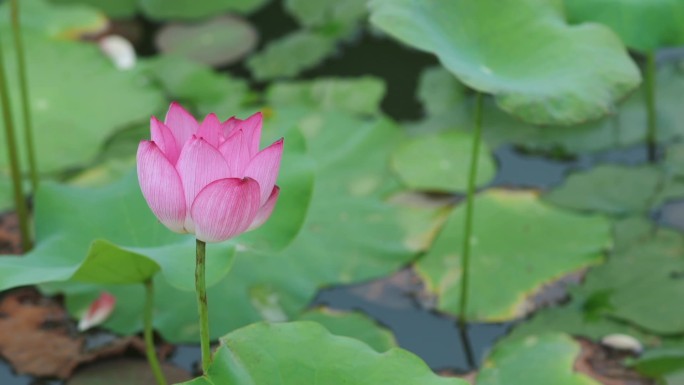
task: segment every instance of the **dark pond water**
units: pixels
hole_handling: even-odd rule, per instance
[[[454,318],[435,313],[422,304],[420,285],[401,275],[411,275],[406,269],[394,277],[356,285],[333,287],[321,290],[311,305],[316,306],[324,305],[335,309],[361,311],[393,331],[400,346],[417,354],[436,370],[447,369],[462,372],[469,369],[461,336]],[[382,105],[386,113],[398,120],[412,120],[421,118],[421,109],[415,97],[418,75],[425,67],[438,64],[434,57],[411,50],[365,32],[355,42],[345,44],[337,55],[325,61],[321,67],[305,72],[304,77],[373,75],[383,78],[387,82],[388,94]],[[506,145],[494,151],[499,167],[498,173],[492,184],[498,186],[546,189],[561,184],[569,172],[588,168],[601,163],[635,165],[647,162],[647,150],[645,145],[578,157],[572,160],[552,160],[536,155],[522,153],[512,146]],[[271,5],[251,16],[250,20],[259,27],[263,42],[297,29],[296,23],[280,9],[280,1]],[[476,359],[480,360],[494,343],[510,329],[511,324],[470,324],[467,332]],[[60,381],[35,379],[28,376],[15,375],[7,365],[0,362],[0,385],[58,385]],[[179,346],[169,362],[189,371],[194,371],[200,354],[197,346]],[[676,202],[663,207],[657,214],[661,222],[684,229],[684,202]],[[250,73],[239,64],[224,69],[237,76],[248,77]],[[380,297],[368,298],[369,287],[382,286]],[[550,293],[553,302],[564,296],[562,287]],[[144,53],[151,53],[150,35],[142,44]],[[144,21],[145,30],[152,32],[158,26]],[[263,84],[254,83],[255,88],[263,88]]]

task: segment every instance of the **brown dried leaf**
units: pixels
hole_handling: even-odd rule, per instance
[[[66,312],[56,301],[43,297],[35,289],[21,289],[6,294],[0,301],[0,353],[14,368],[18,373],[44,377],[68,378],[77,366],[103,358],[121,355],[130,349],[144,354],[145,349],[144,342],[138,337],[115,338],[109,343],[92,348],[86,347],[86,336],[76,331],[75,325]],[[169,355],[172,346],[166,345],[161,347],[159,352],[163,356]]]

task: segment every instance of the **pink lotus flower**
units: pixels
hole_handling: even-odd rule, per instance
[[[245,120],[233,118],[221,123],[215,114],[209,114],[200,125],[191,114],[174,102],[170,106],[163,124],[155,117],[151,118],[151,141],[141,141],[137,155],[137,167],[140,186],[147,203],[160,221],[172,231],[180,233],[194,233],[198,239],[207,242],[220,242],[260,226],[268,219],[274,209],[280,190],[276,184],[283,148],[282,138],[259,152],[262,123],[262,114],[258,112]]]

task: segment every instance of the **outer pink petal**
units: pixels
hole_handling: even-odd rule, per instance
[[[186,216],[186,202],[180,177],[174,167],[154,142],[148,141],[142,141],[139,145],[137,156],[137,170],[139,182],[143,195],[154,214],[164,225],[174,232],[185,233],[184,224]]]
[[[212,114],[207,115],[202,123],[198,128],[196,137],[205,139],[208,143],[217,148],[219,147],[219,136],[223,134],[222,126],[220,121],[215,114],[211,113]]]
[[[163,123],[153,116],[150,121],[151,134],[151,138],[157,145],[171,163],[174,166],[179,156],[180,150],[173,135],[168,127]]]
[[[198,193],[206,186],[212,182],[221,179],[228,178],[230,175],[229,169],[220,152],[203,139],[192,137],[186,144],[182,150],[178,161],[176,167],[182,183],[186,204],[188,208],[192,207],[193,202]],[[186,219],[185,227],[189,232],[193,232],[194,228],[188,211]]]
[[[179,149],[182,149],[186,141],[188,140],[197,132],[199,125],[195,118],[179,104],[175,102],[172,102],[166,115],[165,123],[170,129],[175,138]]]
[[[196,238],[206,242],[220,242],[236,236],[244,232],[253,221],[259,209],[259,199],[260,195],[258,182],[250,178],[239,179],[235,178],[228,178],[213,182],[204,188],[197,196],[191,210],[191,215],[195,225]]]
[[[243,130],[239,130],[233,133],[228,139],[219,146],[219,150],[229,166],[231,177],[241,178],[244,176],[244,172],[251,159],[246,141],[246,138]]]
[[[226,137],[237,130],[242,129],[246,135],[250,157],[254,157],[258,153],[261,137],[263,118],[262,112],[257,112],[246,119],[242,120],[233,117],[223,123],[223,127]]]
[[[265,204],[276,182],[280,166],[283,149],[283,140],[282,138],[277,141],[257,154],[250,162],[245,171],[245,176],[255,179],[259,184],[261,192],[261,205]]]
[[[257,213],[255,218],[249,227],[247,231],[255,229],[259,227],[266,222],[271,215],[275,207],[280,192],[280,188],[275,185],[268,199],[265,204],[261,207]]]

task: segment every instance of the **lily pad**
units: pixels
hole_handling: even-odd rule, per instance
[[[115,259],[126,260],[134,264],[123,268],[129,271],[137,266],[146,266],[142,274],[154,273],[156,264],[163,266],[165,275],[173,284],[186,290],[194,290],[193,276],[194,262],[194,238],[169,232],[154,217],[140,193],[135,174],[130,175],[114,185],[91,189],[44,183],[36,196],[36,246],[32,251],[21,257],[5,257],[1,259],[0,287],[4,289],[25,285],[67,280],[77,275],[78,270],[89,281],[111,282],[109,271],[99,269],[95,259],[106,258],[101,262],[115,263]],[[208,248],[221,257],[208,259],[208,281],[217,282],[230,266],[234,250],[231,244],[212,245]],[[130,283],[121,276],[122,283]],[[142,257],[149,261],[141,262]]]
[[[392,158],[392,165],[394,170],[409,189],[444,192],[463,192],[467,190],[470,161],[473,138],[470,134],[452,130],[442,133],[431,135],[423,135],[409,139],[396,148]],[[479,156],[477,160],[478,170],[476,185],[481,186],[487,183],[495,176],[496,166],[487,146],[483,145],[480,149]]]
[[[305,0],[285,0],[284,5],[289,13],[296,18],[300,25],[309,28],[320,30],[330,36],[337,36],[341,37],[347,35],[355,29],[365,17],[368,13],[366,0],[348,0],[343,2],[332,0],[309,1]]]
[[[551,383],[561,385],[600,385],[600,383],[584,374],[578,373],[573,370],[575,360],[580,352],[580,345],[569,336],[562,334],[545,334],[537,336],[531,336],[514,340],[505,340],[498,345],[486,361],[476,379],[477,384],[484,385],[518,384],[539,385]]]
[[[636,239],[632,239],[633,243],[610,256],[607,263],[590,271],[581,290],[585,296],[598,292],[605,292],[610,306],[604,312],[616,319],[636,325],[642,329],[659,334],[679,334],[684,332],[684,325],[681,321],[684,316],[684,312],[678,301],[684,294],[684,281],[681,277],[684,251],[684,239],[680,234],[673,231],[660,229],[656,232],[651,231]]]
[[[439,0],[374,0],[370,2],[372,23],[399,40],[418,49],[436,54],[444,66],[454,74],[466,85],[479,91],[495,95],[497,103],[502,109],[534,124],[574,124],[598,118],[613,110],[615,102],[625,97],[640,81],[639,71],[628,55],[618,38],[608,28],[594,24],[570,26],[565,23],[560,1],[542,3],[532,0],[505,2],[494,0],[469,1],[461,0],[445,3]]]
[[[130,71],[118,71],[99,51],[95,45],[79,42],[51,40],[39,34],[26,32],[24,36],[26,47],[26,61],[28,65],[28,84],[38,166],[40,172],[47,173],[81,165],[93,160],[104,140],[117,129],[142,121],[147,121],[151,115],[164,109],[165,100],[161,92]],[[1,30],[2,48],[7,54],[5,60],[7,73],[16,73],[15,58],[9,31]],[[11,75],[8,80],[12,100],[19,100],[17,78]],[[13,103],[18,124],[17,139],[23,140],[21,116],[18,103]],[[6,149],[0,145],[0,170],[8,170]],[[24,149],[24,144],[20,143],[19,150]]]
[[[602,165],[585,172],[572,174],[563,185],[545,195],[543,199],[550,203],[563,207],[582,211],[599,212],[615,215],[629,215],[646,211],[651,207],[651,201],[664,181],[664,177],[658,169],[649,166],[635,167],[629,167],[613,165]]]
[[[413,354],[398,348],[394,348],[382,354],[376,352],[368,346],[356,340],[331,334],[321,326],[312,322],[298,322],[282,324],[268,324],[260,323],[232,332],[221,339],[221,345],[215,353],[214,361],[207,375],[182,384],[190,385],[233,384],[237,385],[260,384],[271,384],[274,377],[283,385],[320,384],[342,383],[350,385],[393,384],[398,385],[420,384],[427,385],[458,385],[467,384],[464,380],[453,378],[443,378],[433,373],[426,364]]]
[[[107,28],[108,22],[106,16],[92,7],[80,4],[62,5],[54,5],[45,0],[22,0],[20,4],[20,21],[23,30],[30,30],[42,33],[50,37],[71,39],[75,39],[85,34],[100,32]],[[4,2],[0,7],[0,28],[10,28],[11,23],[9,2]]]
[[[364,342],[378,352],[384,352],[394,347],[397,347],[397,343],[391,331],[382,327],[366,316],[357,312],[346,313],[323,308],[305,312],[298,320],[301,321],[312,321],[321,324],[333,334],[341,336],[351,337]]]
[[[463,108],[463,103],[465,99],[465,88],[452,73],[441,67],[430,67],[423,71],[420,76],[417,97],[422,104],[427,115],[434,116],[451,112],[459,107]]]
[[[262,81],[275,79],[292,77],[303,71],[314,67],[335,51],[336,47],[335,40],[325,35],[310,31],[301,30],[294,32],[276,40],[269,42],[262,51],[254,55],[247,61],[247,65],[255,79]]]
[[[180,101],[187,106],[192,107],[201,115],[215,113],[223,120],[230,118],[236,111],[242,111],[242,106],[248,96],[249,88],[244,80],[233,78],[224,73],[217,73],[207,66],[189,60],[183,57],[172,55],[163,55],[141,62],[141,72],[152,82],[157,84],[174,100]]]
[[[644,52],[652,51],[658,48],[684,45],[684,26],[681,21],[684,17],[684,1],[678,0],[653,0],[646,2],[623,0],[564,0],[569,22],[574,23],[595,22],[607,25],[619,35],[627,46],[633,49]]]
[[[386,93],[386,87],[381,79],[369,76],[354,78],[319,78],[309,81],[285,81],[272,84],[267,90],[266,95],[267,103],[280,107],[299,106],[314,108],[324,111],[334,110],[348,112],[352,114],[367,115],[376,115],[380,113],[380,105]]]
[[[137,6],[138,0],[119,0],[113,1],[91,0],[48,0],[52,3],[57,4],[85,4],[98,9],[113,18],[129,18],[135,15]]]
[[[152,19],[157,20],[186,20],[199,19],[227,12],[235,12],[244,14],[253,12],[268,2],[270,0],[204,0],[200,2],[193,0],[139,0],[140,7],[145,14]]]
[[[258,41],[257,32],[253,26],[243,19],[235,16],[225,15],[199,23],[174,23],[165,24],[155,36],[155,44],[162,53],[179,55],[201,63],[213,66],[228,65],[239,60],[255,48]]]
[[[601,262],[603,252],[611,246],[610,224],[605,218],[598,216],[585,216],[553,208],[540,202],[535,193],[527,191],[488,190],[475,198],[475,216],[473,226],[469,297],[466,316],[469,320],[493,322],[504,321],[520,317],[532,310],[526,302],[529,297],[546,284],[567,274]],[[438,295],[437,308],[451,314],[458,314],[461,276],[460,265],[465,207],[461,205],[454,210],[429,252],[416,263],[419,274],[425,279],[428,290]]]

